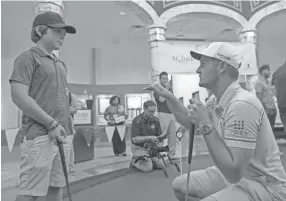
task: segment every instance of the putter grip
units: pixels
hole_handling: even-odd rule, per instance
[[[192,159],[193,145],[194,139],[195,129],[195,125],[193,124],[191,124],[190,132],[189,137],[189,147],[188,160],[188,164],[190,164]]]

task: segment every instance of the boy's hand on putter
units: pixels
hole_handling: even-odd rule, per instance
[[[57,143],[58,140],[59,142],[60,143],[66,143],[65,141],[66,135],[67,137],[65,129],[59,124],[54,130],[48,133],[48,134],[52,140],[53,140],[56,145]]]

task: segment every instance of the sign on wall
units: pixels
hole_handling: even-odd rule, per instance
[[[191,73],[195,73],[200,64],[201,63],[190,56],[190,51],[203,51],[209,44],[203,41],[163,41],[158,44],[159,61],[159,65],[160,71],[165,71],[171,74]],[[240,74],[249,75],[256,75],[257,73],[256,53],[254,44],[249,43],[245,44],[239,43],[231,43],[238,47],[238,51],[242,54],[243,60],[242,65],[240,69]]]
[[[77,125],[87,125],[92,124],[91,111],[92,110],[77,110],[77,114],[74,115],[74,124]]]

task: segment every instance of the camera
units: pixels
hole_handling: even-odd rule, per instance
[[[159,148],[158,143],[152,142],[147,142],[146,144],[145,142],[144,149],[146,149],[148,152],[150,157],[158,157],[159,154],[163,152],[169,152],[169,148],[168,146],[160,147]]]

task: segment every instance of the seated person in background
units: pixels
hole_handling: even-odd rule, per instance
[[[156,109],[156,103],[150,100],[145,102],[143,106],[145,111],[141,114],[140,114],[133,119],[131,131],[131,149],[134,158],[141,156],[150,156],[147,149],[143,149],[147,143],[159,143],[159,139],[164,138],[166,134],[162,134],[160,123],[158,118],[154,116]],[[152,158],[145,158],[142,160],[137,160],[133,159],[130,165],[144,172],[149,172],[153,170],[153,168],[160,169],[164,166],[163,162],[156,157]]]

